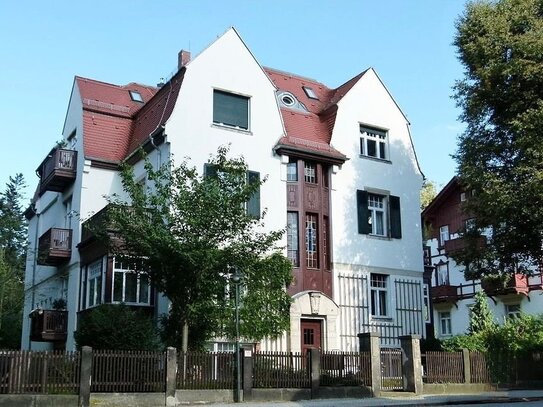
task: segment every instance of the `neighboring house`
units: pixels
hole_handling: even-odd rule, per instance
[[[258,344],[261,349],[300,351],[314,346],[329,350],[358,350],[358,333],[380,331],[385,346],[397,346],[399,334],[424,334],[423,262],[420,255],[421,239],[419,197],[422,181],[407,120],[373,69],[368,69],[334,90],[311,79],[261,66],[232,27],[192,61],[188,52],[179,52],[179,71],[159,87],[131,83],[122,87],[76,76],[63,131],[66,147],[53,149],[38,168],[40,184],[32,206],[26,213],[29,220],[29,254],[27,262],[23,348],[75,347],[73,337],[79,316],[101,303],[123,303],[146,308],[155,317],[168,311],[168,301],[155,291],[145,274],[136,274],[108,252],[90,232],[84,220],[99,217],[107,204],[104,195],[123,194],[118,167],[123,160],[133,165],[137,179],[145,186],[147,177],[137,150],[143,147],[154,166],[165,162],[171,157],[191,157],[191,163],[203,171],[207,159],[221,145],[231,144],[231,154],[244,156],[254,176],[268,177],[252,210],[267,208],[265,224],[269,230],[288,229],[284,237],[285,254],[292,260],[294,281],[288,289],[293,299],[290,330],[283,337]],[[53,301],[58,298],[67,299],[66,311],[51,310]],[[211,348],[225,350],[232,345],[218,341]]]
[[[465,280],[464,267],[456,264],[451,256],[457,250],[463,249],[466,243],[461,233],[474,225],[474,218],[463,210],[462,205],[472,197],[473,191],[466,191],[460,186],[457,177],[453,177],[422,213],[423,222],[429,235],[424,247],[424,258],[426,267],[430,267],[432,272],[431,287],[431,295],[433,311],[434,336],[441,339],[456,335],[466,333],[469,325],[470,310],[474,302],[474,294],[482,289],[488,296],[490,308],[497,322],[503,322],[506,317],[518,317],[521,313],[540,314],[543,306],[543,297],[541,296],[542,278],[540,272],[530,276],[515,274],[505,285],[500,286],[497,281]],[[486,240],[484,232],[477,244],[484,244]]]

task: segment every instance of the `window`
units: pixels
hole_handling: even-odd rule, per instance
[[[423,284],[423,299],[424,305],[423,314],[424,320],[427,324],[431,322],[430,310],[429,291],[429,285],[427,284]]]
[[[438,286],[445,285],[450,285],[449,279],[448,264],[446,263],[438,263],[436,266],[436,282]]]
[[[358,233],[385,237],[398,238],[402,238],[401,225],[400,197],[390,195],[380,195],[358,190],[357,197]]]
[[[244,96],[234,94],[217,90],[214,90],[213,99],[213,123],[247,130],[249,129],[249,98]]]
[[[330,253],[329,230],[329,219],[326,215],[323,218],[322,238],[323,242],[322,246],[323,250],[323,256],[324,266],[325,270],[329,270],[331,269],[330,260]]]
[[[247,202],[246,210],[248,215],[257,219],[259,219],[261,215],[260,208],[260,176],[259,172],[251,171],[247,171],[247,180],[248,184],[258,184],[258,186]]]
[[[143,103],[143,99],[142,96],[139,91],[131,90],[130,89],[129,93],[132,101]]]
[[[521,308],[520,304],[505,304],[505,314],[507,318],[513,318],[511,319],[520,318],[521,314]]]
[[[102,303],[102,286],[103,282],[102,273],[102,258],[85,267],[85,272],[83,278],[86,282],[85,293],[85,300],[83,304],[83,309],[93,307]]]
[[[248,215],[255,218],[259,219],[261,215],[260,206],[260,173],[255,171],[247,171],[246,176],[246,182],[249,184],[258,184],[255,188],[255,190],[252,195],[246,203],[245,206]],[[216,166],[212,164],[206,163],[204,166],[204,177],[213,177],[220,178],[222,172],[218,172]]]
[[[287,181],[291,182],[295,182],[299,180],[298,179],[297,160],[291,157],[287,165]]]
[[[123,263],[115,259],[113,269],[113,302],[118,302],[150,305],[150,284],[148,275],[143,272],[135,270],[125,263]]]
[[[451,316],[450,312],[439,312],[439,317],[440,335],[444,336],[448,336],[452,335]]]
[[[373,272],[370,276],[371,298],[371,315],[378,317],[387,317],[387,284],[388,276],[381,274],[373,274]]]
[[[311,87],[303,86],[303,89],[308,98],[316,100],[320,100],[319,99],[315,92]]]
[[[317,237],[318,229],[317,214],[307,214],[306,219],[305,235],[306,251],[306,264],[308,268],[318,268],[318,244]]]
[[[323,185],[325,188],[329,188],[330,184],[330,174],[329,167],[325,166],[322,166],[322,175]]]
[[[465,231],[468,232],[472,232],[476,231],[476,223],[475,218],[465,219]]]
[[[387,148],[387,133],[386,131],[363,126],[361,124],[360,129],[361,134],[360,143],[360,154],[366,156],[380,159],[384,160],[388,159]]]
[[[298,214],[297,212],[287,212],[287,256],[291,261],[294,267],[299,267],[299,253]]]
[[[460,201],[462,202],[466,201],[466,194],[465,192],[461,192],[460,195]]]
[[[310,183],[316,184],[317,182],[317,175],[316,164],[312,163],[305,162],[304,165],[304,174],[305,182]]]
[[[449,231],[449,225],[444,225],[439,228],[440,237],[440,246],[443,246],[445,243],[446,240],[447,242],[450,238]]]
[[[370,213],[369,220],[368,220],[371,225],[371,234],[381,236],[385,236],[386,215],[385,214],[385,197],[383,196],[372,194],[368,194],[368,209]]]

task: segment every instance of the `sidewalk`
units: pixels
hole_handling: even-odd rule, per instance
[[[374,398],[352,399],[320,399],[285,402],[262,402],[225,403],[208,404],[214,407],[265,407],[269,406],[278,407],[298,407],[302,406],[333,407],[343,407],[398,406],[440,406],[462,404],[504,403],[530,401],[543,401],[543,390],[513,390],[509,391],[500,391],[475,394],[435,395],[423,395],[417,396],[398,393],[398,395]],[[203,405],[201,404],[188,404],[191,405]]]

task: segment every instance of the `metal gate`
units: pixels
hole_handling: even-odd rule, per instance
[[[402,357],[402,350],[394,348],[381,348],[381,386],[383,390],[403,390],[403,380]]]

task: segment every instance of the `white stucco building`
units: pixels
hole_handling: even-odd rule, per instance
[[[24,348],[74,347],[73,333],[77,328],[78,316],[99,304],[121,302],[146,308],[155,316],[167,311],[167,301],[152,289],[152,282],[127,270],[94,240],[81,225],[92,216],[98,216],[107,203],[104,196],[122,192],[118,165],[124,161],[134,165],[136,177],[146,183],[145,171],[137,152],[142,147],[157,166],[172,157],[190,157],[194,167],[203,169],[210,155],[221,145],[231,144],[230,154],[244,156],[252,173],[267,177],[254,210],[268,209],[264,224],[271,230],[288,227],[284,239],[285,253],[293,263],[294,282],[288,289],[293,298],[290,330],[280,339],[259,343],[260,349],[300,351],[312,346],[330,350],[358,350],[358,332],[380,331],[384,345],[395,346],[399,334],[424,334],[423,268],[419,196],[422,180],[409,130],[409,123],[372,67],[334,89],[314,80],[261,66],[232,27],[191,61],[190,53],[179,52],[179,71],[159,87],[130,83],[122,87],[76,76],[63,131],[66,146],[53,149],[38,169],[42,177],[32,206],[26,213],[29,220],[29,253],[26,272],[25,314],[22,343]],[[52,310],[54,300],[66,299],[66,311]]]

